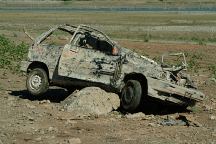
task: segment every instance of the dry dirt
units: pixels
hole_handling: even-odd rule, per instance
[[[132,115],[128,114],[123,114],[117,111],[115,111],[103,116],[88,116],[82,115],[78,117],[73,114],[62,109],[59,102],[66,98],[69,94],[63,89],[57,88],[53,88],[42,98],[37,99],[30,96],[28,94],[25,87],[25,76],[20,76],[16,74],[13,74],[7,70],[0,69],[0,144],[9,144],[13,143],[18,144],[32,143],[55,144],[66,143],[72,144],[81,143],[94,144],[109,143],[107,144],[122,143],[126,144],[135,143],[139,144],[148,143],[171,143],[201,143],[212,144],[216,143],[216,83],[209,80],[210,78],[210,74],[204,70],[200,70],[196,73],[193,76],[201,90],[206,94],[207,98],[206,100],[200,103],[190,111],[173,109],[159,109],[151,113],[149,109],[156,106],[146,107],[147,114],[140,113]],[[215,58],[215,46],[205,46],[181,44],[145,44],[138,42],[128,42],[122,41],[121,44],[133,48],[142,53],[148,54],[152,57],[157,56],[166,51],[198,51],[204,53],[201,65],[208,65],[208,63],[212,63],[212,57]],[[188,125],[179,125],[169,126],[160,124],[166,119],[178,117],[179,115],[183,115],[188,119],[189,123]]]

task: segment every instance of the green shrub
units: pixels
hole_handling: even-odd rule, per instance
[[[28,51],[28,45],[23,42],[22,42],[19,44],[15,44],[14,42],[2,35],[0,35],[0,68],[10,69],[10,70],[14,71],[18,71],[19,69],[21,60],[25,57]]]
[[[192,36],[191,40],[199,44],[200,45],[206,45],[206,40],[202,38],[201,40],[201,38],[193,37]]]
[[[144,37],[144,42],[149,42],[150,38],[151,40],[151,35],[149,34],[144,34],[143,39]]]

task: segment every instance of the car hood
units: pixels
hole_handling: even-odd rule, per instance
[[[125,62],[123,66],[122,67],[122,72],[126,73],[139,73],[143,74],[148,77],[157,78],[161,79],[165,78],[165,74],[162,68],[158,63],[153,60],[141,55],[140,55],[137,53],[125,48],[122,48],[121,50],[121,54],[124,58],[125,55]]]

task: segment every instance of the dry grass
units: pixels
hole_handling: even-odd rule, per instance
[[[14,23],[23,24],[49,24],[70,23],[75,23],[73,24],[82,23],[92,24],[111,25],[117,25],[144,26],[155,25],[159,26],[164,25],[164,26],[177,25],[193,25],[191,26],[198,25],[215,25],[216,21],[215,19],[216,13],[203,14],[181,13],[165,13],[167,12],[159,13],[155,13],[133,12],[59,12],[45,13],[23,12],[24,13],[18,12],[2,12],[0,18],[1,16],[0,23],[6,22],[16,24]]]
[[[68,13],[64,12],[41,13],[31,12],[2,12],[0,16],[0,32],[13,38],[20,37],[22,34],[22,30],[24,26],[35,36],[42,32],[46,30],[51,26],[65,23],[72,24],[76,25],[81,23],[91,25],[100,29],[104,31],[114,38],[132,39],[144,41],[155,40],[169,40],[194,41],[198,43],[202,44],[202,41],[207,42],[215,42],[215,29],[216,19],[215,21],[216,13],[202,13],[198,14],[186,13],[155,13],[133,12],[72,12]]]

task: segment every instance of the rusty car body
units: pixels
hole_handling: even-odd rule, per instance
[[[52,28],[35,39],[29,50],[27,61],[23,61],[21,69],[28,73],[27,82],[27,88],[30,93],[34,95],[40,95],[46,92],[49,86],[60,86],[69,89],[75,86],[87,87],[88,86],[97,86],[109,91],[114,92],[120,95],[122,107],[128,111],[133,111],[138,108],[146,97],[152,97],[167,102],[184,106],[194,105],[195,103],[204,99],[204,94],[196,89],[192,81],[188,75],[183,72],[186,67],[186,62],[179,66],[166,67],[146,57],[120,46],[101,31],[85,25],[73,26],[65,24],[67,25],[59,25]],[[44,43],[56,29],[62,31],[71,35],[67,43],[60,45],[50,44]]]

